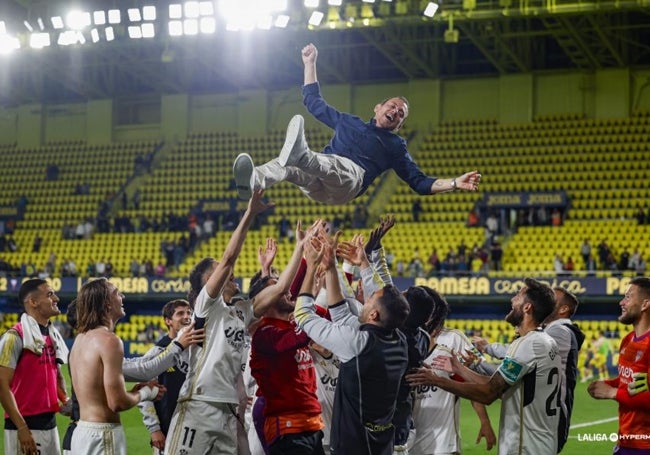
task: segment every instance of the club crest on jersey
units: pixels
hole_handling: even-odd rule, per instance
[[[502,363],[500,369],[503,374],[507,380],[511,382],[515,382],[520,375],[523,368],[520,364],[509,358],[505,358]]]

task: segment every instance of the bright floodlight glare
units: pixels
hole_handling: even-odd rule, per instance
[[[214,17],[202,17],[200,20],[200,32],[203,34],[211,34],[215,33],[216,29],[216,21]]]
[[[304,6],[308,8],[317,8],[319,5],[319,1],[321,0],[304,0]]]
[[[184,5],[184,14],[186,18],[198,18],[199,16],[199,3],[196,1],[187,1]]]
[[[168,26],[168,31],[170,36],[182,36],[183,34],[183,26],[181,21],[169,21]]]
[[[50,19],[52,24],[53,28],[58,29],[62,29],[64,26],[63,20],[61,16],[55,16]]]
[[[276,18],[274,26],[280,28],[285,28],[287,27],[290,20],[290,16],[286,15],[280,15]]]
[[[8,54],[20,48],[20,43],[18,39],[7,34],[3,33],[0,36],[0,54]]]
[[[199,12],[201,16],[213,16],[214,14],[214,6],[212,2],[213,1],[203,1],[199,3]]]
[[[50,45],[50,37],[49,33],[32,33],[30,37],[30,47],[35,49],[39,49]]]
[[[37,20],[37,24],[38,24],[40,30],[43,31],[45,28],[44,23],[41,17],[40,16]]]
[[[367,3],[375,3],[375,0],[362,0],[362,2]]]
[[[91,20],[90,13],[84,11],[72,10],[66,17],[66,22],[69,29],[76,30],[80,30],[91,25]]]
[[[267,16],[284,12],[287,8],[287,0],[222,0],[217,4],[219,13],[224,19],[227,25],[226,29],[230,31],[235,30],[248,30],[260,24],[266,24]]]
[[[120,10],[116,9],[113,9],[108,11],[108,22],[111,24],[120,24],[121,22],[121,14]]]
[[[198,33],[198,21],[195,19],[185,19],[183,25],[183,30],[185,35],[197,35]]]
[[[423,13],[426,17],[432,18],[435,14],[437,11],[439,7],[439,5],[433,2],[429,2]]]
[[[129,8],[127,11],[129,19],[132,22],[140,22],[142,19],[141,14],[139,8]]]
[[[5,35],[7,34],[6,27],[6,25],[4,21],[0,21],[0,36]]]
[[[142,31],[140,27],[141,26],[129,26],[128,29],[128,34],[130,38],[135,39],[141,39],[142,37]]]
[[[309,24],[310,25],[315,26],[319,26],[323,19],[324,15],[324,13],[319,11],[314,11],[311,16],[308,22]]]
[[[77,31],[76,34],[76,41],[80,44],[85,44],[86,40],[85,37],[81,31]]]
[[[105,30],[106,41],[113,41],[115,38],[114,31],[112,27],[107,27]]]
[[[93,21],[95,25],[104,25],[106,22],[106,15],[105,11],[101,10],[98,10],[93,12]]]
[[[258,28],[262,30],[270,30],[273,24],[273,19],[271,15],[267,15],[267,16],[262,17],[258,20],[257,27]]]
[[[56,43],[61,46],[66,46],[75,44],[78,42],[84,43],[85,39],[82,33],[71,30],[68,30],[61,32]],[[84,41],[80,41],[81,38]]]
[[[328,0],[328,5],[333,6],[341,6],[342,4],[342,0]]]
[[[151,5],[147,6],[144,6],[142,9],[143,15],[143,19],[147,21],[152,21],[156,20],[156,15],[157,17],[156,11],[156,7]]]
[[[145,23],[141,25],[142,33],[142,37],[145,38],[151,38],[155,37],[155,28],[153,23]]]
[[[97,43],[100,39],[99,33],[97,29],[96,28],[92,28],[90,33],[91,35],[91,39],[93,43]]]
[[[30,23],[26,20],[23,22],[26,28],[31,32],[33,31],[33,28]]]
[[[182,18],[182,6],[179,4],[170,4],[169,7],[169,18],[172,19],[178,19]]]

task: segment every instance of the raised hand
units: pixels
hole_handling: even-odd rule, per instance
[[[194,329],[194,321],[190,325],[182,328],[178,333],[174,341],[176,341],[185,349],[192,345],[195,345],[203,343],[205,339],[205,328],[198,329]]]
[[[363,247],[363,237],[359,236],[355,236],[351,241],[341,242],[337,248],[337,255],[338,255],[353,265],[360,266],[367,261],[366,253]]]
[[[264,202],[263,200],[264,190],[258,189],[254,190],[251,198],[248,204],[248,210],[254,215],[256,215],[271,208],[275,207],[275,203],[271,202]]]
[[[315,64],[317,59],[318,51],[315,45],[310,43],[304,47],[301,52],[302,59],[304,65],[311,65]]]
[[[270,270],[277,253],[277,243],[274,239],[269,237],[266,241],[266,246],[264,250],[261,245],[258,249],[258,260],[260,263],[263,276],[267,276],[270,274]]]

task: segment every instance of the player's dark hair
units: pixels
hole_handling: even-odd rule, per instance
[[[406,299],[401,293],[398,288],[393,285],[386,285],[383,289],[383,294],[378,300],[380,308],[380,325],[385,328],[391,330],[401,327],[408,316],[409,312],[409,305]]]
[[[426,323],[430,320],[435,304],[432,297],[420,286],[411,286],[403,293],[409,305],[410,310],[407,318],[404,323],[404,327],[410,329],[415,329],[419,327],[424,327]]]
[[[448,302],[446,300],[438,291],[426,286],[420,286],[424,289],[434,302],[434,308],[431,317],[425,326],[425,330],[430,334],[433,334],[439,331],[444,325],[446,319],[450,311]]]
[[[634,285],[638,287],[642,294],[644,298],[650,298],[650,277],[635,277],[630,281],[630,285]]]
[[[21,285],[18,296],[18,300],[23,306],[25,308],[26,299],[34,292],[38,291],[39,287],[44,284],[48,284],[46,280],[40,279],[31,279],[26,281]]]
[[[199,294],[205,283],[204,276],[206,271],[210,270],[217,261],[213,258],[204,258],[192,269],[189,276],[190,288],[187,299],[191,306],[193,308]]]
[[[184,299],[177,299],[170,301],[165,304],[162,309],[162,314],[163,318],[167,319],[171,319],[174,314],[176,309],[180,307],[190,307],[190,303]]]
[[[261,274],[253,277],[250,284],[248,296],[249,300],[254,299],[261,291],[267,287],[269,281],[275,277],[269,276],[261,276]]]
[[[531,278],[525,278],[524,281],[526,287],[525,300],[533,305],[532,317],[536,323],[541,324],[553,311],[555,307],[555,293],[551,287],[541,282]]]

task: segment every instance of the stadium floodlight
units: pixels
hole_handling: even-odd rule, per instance
[[[6,25],[4,21],[0,21],[0,36],[5,35],[7,34]]]
[[[427,17],[432,18],[438,10],[439,6],[438,4],[433,2],[429,2],[425,9],[423,13],[423,15]]]
[[[109,24],[120,24],[121,22],[121,13],[119,9],[113,9],[108,11],[108,20]]]
[[[324,13],[320,11],[314,11],[311,15],[311,16],[308,22],[310,26],[311,25],[316,27],[320,25],[324,17]]]
[[[85,44],[86,41],[85,36],[84,36],[82,31],[77,31],[76,34],[76,41],[80,44]]]
[[[182,36],[183,34],[183,25],[181,21],[169,21],[168,26],[169,35],[172,36]]]
[[[142,37],[145,38],[151,38],[155,37],[155,28],[153,23],[145,23],[141,25],[142,33]]]
[[[113,27],[108,27],[105,29],[105,33],[106,41],[113,41],[115,38],[114,31]]]
[[[49,33],[32,33],[30,36],[29,44],[31,48],[36,49],[40,49],[44,47],[50,46],[50,37]]]
[[[284,12],[287,8],[287,0],[222,0],[217,4],[220,16],[223,17],[227,25],[226,29],[230,31],[237,30],[247,30],[268,24],[268,16],[273,16],[278,13]]]
[[[304,0],[304,6],[307,8],[317,8],[319,5],[319,1],[321,0]]]
[[[142,7],[142,11],[143,15],[143,19],[147,21],[155,21],[157,16],[156,11],[156,7],[151,5],[150,5]]]
[[[69,29],[74,30],[81,30],[91,25],[91,20],[90,13],[85,11],[73,10],[68,13],[66,17],[66,22]]]
[[[202,17],[200,20],[200,32],[203,34],[211,34],[215,33],[216,29],[216,21],[214,17]]]
[[[328,5],[333,6],[341,6],[342,4],[342,0],[328,0]]]
[[[63,20],[61,16],[55,16],[50,18],[50,20],[54,29],[60,29],[64,28],[64,24]]]
[[[140,39],[143,37],[141,27],[136,25],[134,26],[128,26],[128,34],[130,38],[135,39]]]
[[[290,20],[290,16],[286,15],[287,14],[277,15],[274,26],[280,28],[285,28],[287,27]]]
[[[270,15],[269,15],[259,18],[257,25],[257,29],[258,28],[262,30],[270,30],[273,24],[273,17]]]
[[[198,20],[194,19],[186,19],[183,23],[183,33],[186,35],[197,35],[198,33]]]
[[[8,54],[20,48],[20,43],[18,38],[9,35],[3,32],[0,36],[0,54]]]
[[[130,21],[133,22],[139,22],[142,20],[141,13],[139,8],[129,8],[127,11],[128,16]]]
[[[97,28],[93,28],[90,33],[91,35],[91,39],[93,43],[97,43],[100,39],[99,33]]]
[[[184,16],[187,18],[198,18],[200,10],[199,3],[198,1],[187,1],[184,5]]]
[[[367,3],[375,3],[375,0],[362,0],[362,2]]]
[[[199,14],[202,16],[214,16],[214,6],[212,2],[213,1],[203,1],[199,3]]]
[[[179,4],[170,4],[169,7],[169,18],[172,19],[181,19],[182,17],[182,6]]]
[[[31,32],[34,30],[30,23],[26,20],[24,20],[23,23],[27,29]]]
[[[98,10],[93,12],[93,20],[95,25],[102,25],[106,24],[106,12],[102,10]]]
[[[43,31],[44,31],[45,28],[44,23],[41,17],[38,17],[37,22],[38,25],[40,30]]]

